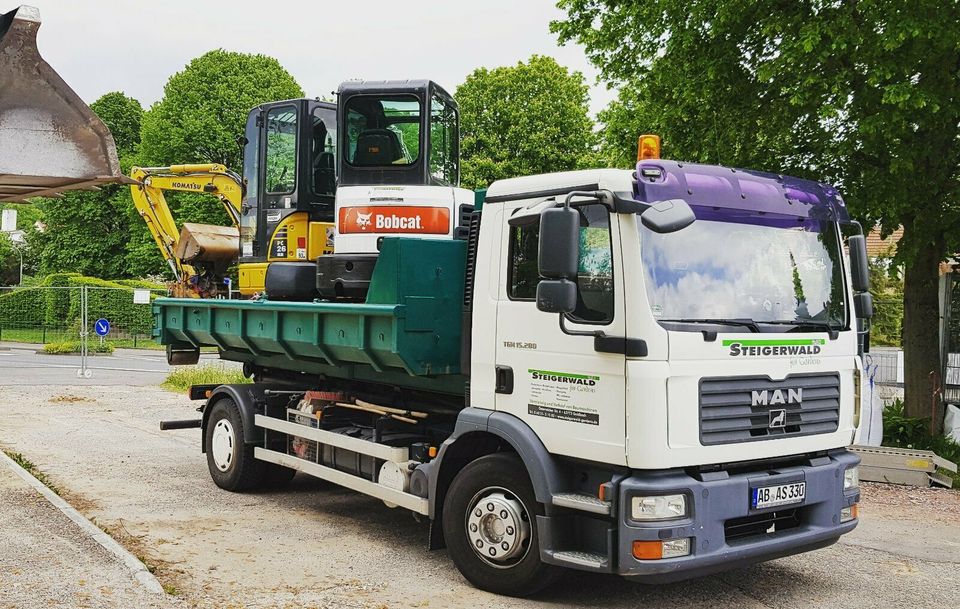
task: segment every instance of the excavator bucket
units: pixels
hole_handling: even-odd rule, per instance
[[[0,201],[21,201],[29,197],[55,195],[66,190],[95,188],[99,184],[128,181],[121,173],[113,137],[105,125],[39,54],[36,39],[40,22],[39,11],[34,7],[22,6],[0,16]]]
[[[193,265],[209,265],[221,272],[236,261],[239,253],[239,230],[233,226],[222,226],[192,223],[184,223],[174,252],[175,256],[184,262]]]

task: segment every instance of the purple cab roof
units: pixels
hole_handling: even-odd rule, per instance
[[[673,199],[682,199],[692,206],[698,218],[729,214],[735,210],[767,216],[769,220],[781,219],[785,221],[800,219],[838,221],[849,221],[849,215],[840,193],[832,186],[808,180],[758,171],[657,159],[640,161],[637,165],[637,184],[635,198],[640,201],[651,202]]]

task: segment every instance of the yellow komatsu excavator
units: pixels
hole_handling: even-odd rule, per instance
[[[165,167],[134,167],[129,175],[136,183],[130,186],[134,203],[175,277],[170,293],[179,297],[215,297],[225,291],[224,279],[229,267],[237,261],[239,250],[239,229],[242,200],[244,190],[242,177],[219,164],[190,164]],[[232,226],[220,226],[186,222],[179,230],[164,196],[164,191],[178,191],[210,194],[218,200],[231,218]]]
[[[273,267],[283,289],[271,289],[271,298],[282,298],[289,290],[314,292],[316,258],[333,252],[333,217],[336,188],[336,104],[310,99],[295,99],[264,103],[250,110],[243,139],[243,177],[220,164],[196,164],[135,168],[130,173],[133,200],[175,277],[170,291],[180,297],[215,297],[227,291],[224,282],[229,267],[238,262],[238,292],[246,297],[264,292],[268,267]],[[165,190],[205,193],[217,198],[232,219],[232,227],[187,223],[178,228],[164,196]]]

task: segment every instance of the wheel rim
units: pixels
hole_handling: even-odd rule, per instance
[[[232,465],[234,460],[235,440],[235,436],[233,428],[228,419],[221,419],[215,424],[212,436],[211,451],[214,463],[219,470],[223,472],[227,471]]]
[[[509,568],[524,559],[530,547],[531,526],[529,512],[519,498],[506,489],[498,487],[488,487],[477,493],[469,503],[469,509],[466,515],[466,534],[471,546],[480,558],[495,568]]]

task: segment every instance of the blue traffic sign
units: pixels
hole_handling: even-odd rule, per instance
[[[102,337],[107,335],[110,329],[110,322],[104,318],[100,318],[95,323],[94,330],[97,335]]]

